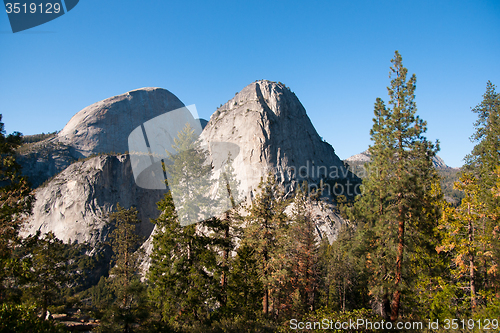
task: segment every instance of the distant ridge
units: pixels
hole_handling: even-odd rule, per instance
[[[371,159],[371,154],[370,154],[368,149],[358,154],[354,155],[344,160],[348,162],[364,163],[369,162]],[[454,169],[446,164],[442,158],[437,155],[432,159],[433,164],[436,169]]]

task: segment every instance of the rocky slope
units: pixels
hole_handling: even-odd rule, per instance
[[[142,88],[95,103],[75,114],[61,132],[57,136],[22,147],[18,159],[36,191],[36,199],[33,212],[24,234],[32,233],[38,230],[45,232],[52,230],[57,237],[65,241],[94,242],[104,240],[107,233],[106,215],[115,208],[117,203],[127,208],[134,206],[138,208],[141,223],[139,232],[148,237],[153,227],[148,219],[157,217],[156,203],[162,198],[165,191],[157,190],[144,190],[135,184],[129,155],[110,156],[102,155],[83,161],[75,162],[80,158],[94,154],[114,152],[125,153],[128,149],[128,137],[131,131],[145,122],[168,111],[184,106],[180,100],[167,90],[159,88]],[[37,188],[42,182],[46,182],[43,187]]]
[[[218,109],[211,117],[201,136],[202,140],[208,143],[224,142],[234,144],[239,148],[236,156],[232,151],[233,164],[237,172],[237,177],[241,182],[241,191],[247,194],[256,189],[262,177],[271,172],[277,174],[281,183],[294,185],[296,181],[305,180],[316,183],[327,178],[335,179],[351,177],[331,145],[321,139],[308,117],[304,108],[294,93],[282,84],[263,80],[254,82],[246,87]]]
[[[91,105],[85,108],[73,116],[67,124],[57,136],[54,141],[73,147],[76,153],[86,157],[92,154],[115,152],[116,153],[125,153],[128,149],[128,136],[134,129],[149,120],[170,111],[185,106],[178,98],[167,90],[159,88],[142,88],[109,98]]]
[[[124,153],[128,151],[128,136],[134,129],[147,121],[168,111],[174,110],[184,106],[178,98],[167,90],[159,88],[143,88],[135,90],[97,102],[85,108],[74,115],[67,124],[56,136],[43,141],[28,145],[20,151],[19,161],[23,168],[23,173],[27,175],[34,188],[38,186],[54,175],[63,170],[74,161],[94,154],[105,153]]]
[[[159,215],[155,205],[163,196],[164,190],[149,190],[139,187],[135,182],[129,155],[102,155],[75,162],[79,157],[108,152],[123,153],[128,150],[128,136],[138,126],[166,112],[183,106],[182,102],[167,90],[156,88],[145,88],[110,98],[92,105],[77,113],[57,136],[34,144],[20,158],[27,173],[33,177],[46,178],[64,170],[36,190],[36,200],[33,214],[24,233],[53,231],[57,237],[67,241],[89,242],[93,243],[105,240],[109,230],[106,215],[115,208],[117,203],[127,208],[133,206],[138,208],[141,223],[139,232],[145,236],[151,235],[153,225],[148,220]],[[301,179],[315,184],[322,180],[340,180],[354,177],[346,169],[331,145],[323,141],[315,130],[302,105],[295,95],[282,84],[268,81],[256,81],[246,87],[232,99],[217,110],[206,125],[200,137],[213,153],[215,171],[226,154],[230,151],[234,159],[233,165],[237,179],[241,182],[241,191],[250,200],[263,176],[270,172],[277,174],[281,183],[291,191]],[[334,240],[343,221],[333,210],[331,204],[322,203],[310,208],[317,223],[318,237]]]
[[[138,207],[138,216],[142,222],[137,231],[144,236],[149,237],[154,225],[148,219],[157,217],[159,213],[155,205],[163,196],[164,191],[142,189],[135,184],[128,155],[108,156],[103,155],[74,163],[43,186],[39,187],[35,192],[36,201],[27,226],[23,233],[31,234],[39,230],[43,233],[53,231],[57,237],[66,242],[70,241],[87,242],[93,243],[105,240],[109,229],[107,221],[107,214],[115,209],[117,203],[126,208],[133,206]]]

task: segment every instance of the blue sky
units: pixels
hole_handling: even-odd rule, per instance
[[[441,141],[441,156],[451,166],[458,167],[474,145],[468,139],[474,130],[472,125],[476,117],[470,110],[481,101],[488,80],[500,86],[500,1],[383,1],[175,1],[114,1],[82,0],[73,10],[57,19],[24,32],[12,34],[6,13],[0,13],[0,110],[8,133],[15,131],[31,134],[61,130],[75,113],[94,102],[141,87],[152,86],[166,88],[179,97],[186,105],[195,104],[201,117],[208,119],[215,110],[248,84],[258,79],[281,81],[291,88],[302,102],[319,134],[333,145],[339,157],[345,158],[365,150],[370,143],[369,132],[372,125],[373,105],[377,96],[387,101],[388,67],[396,49],[401,52],[405,67],[417,76],[416,101],[419,115],[428,122],[427,138]]]

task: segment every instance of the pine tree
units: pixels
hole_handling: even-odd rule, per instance
[[[320,282],[322,289],[322,303],[328,308],[333,310],[342,312],[369,307],[369,303],[367,286],[370,277],[366,273],[365,266],[364,249],[362,248],[363,242],[360,242],[361,234],[356,232],[356,230],[351,224],[346,224],[341,227],[336,240],[330,245],[326,239],[321,245],[320,250],[320,263],[322,270],[322,274]]]
[[[136,229],[138,223],[140,222],[137,216],[138,211],[134,208],[126,209],[117,204],[116,211],[109,215],[109,221],[114,224],[114,229],[110,235],[111,245],[114,254],[113,259],[114,266],[110,271],[110,276],[108,280],[112,287],[116,298],[110,307],[108,312],[103,321],[102,329],[108,331],[132,332],[132,326],[147,317],[147,310],[145,307],[145,289],[140,280],[139,269],[139,259],[141,254],[138,250],[143,238],[137,234]]]
[[[241,224],[242,218],[239,212],[241,208],[240,200],[241,202],[239,187],[240,183],[236,178],[232,164],[233,163],[230,152],[227,159],[222,167],[217,184],[217,195],[214,202],[219,204],[218,210],[222,212],[222,216],[204,221],[203,225],[207,230],[208,235],[211,239],[212,248],[217,254],[217,271],[213,273],[220,277],[220,289],[219,302],[222,310],[226,307],[228,298],[228,285],[229,273],[233,259],[230,254],[236,249],[237,244],[237,240],[241,238],[242,232]]]
[[[41,309],[41,318],[46,318],[48,307],[53,304],[56,299],[61,296],[61,290],[68,287],[66,284],[69,280],[69,276],[67,259],[64,255],[65,246],[63,242],[56,238],[54,234],[50,232],[41,237],[39,232],[22,241],[29,254],[23,258],[23,266],[25,270],[23,275],[28,297],[32,299]]]
[[[180,223],[184,226],[208,219],[213,216],[214,203],[209,196],[210,189],[213,184],[212,176],[211,172],[212,168],[208,158],[208,152],[202,148],[195,131],[187,124],[174,140],[174,144],[172,148],[175,150],[175,154],[168,153],[169,160],[165,167],[168,177],[169,186],[175,205]]]
[[[219,280],[209,273],[215,270],[216,260],[216,255],[209,247],[210,241],[205,235],[197,233],[197,223],[182,227],[179,221],[172,196],[170,191],[157,205],[162,214],[155,220],[155,228],[153,242],[153,251],[151,255],[151,265],[148,276],[151,286],[150,292],[151,298],[160,312],[162,321],[176,327],[188,328],[201,324],[207,324],[210,320],[210,310],[216,306],[216,289],[219,285]]]
[[[496,195],[494,189],[498,180],[497,170],[500,166],[500,93],[496,93],[496,86],[488,81],[485,93],[482,102],[472,109],[473,112],[478,114],[478,119],[474,124],[476,131],[471,138],[472,142],[476,143],[471,153],[465,159],[466,163],[463,169],[463,173],[472,173],[476,180],[478,187],[478,198],[485,208],[485,212],[480,219],[480,225],[478,231],[480,231],[485,239],[482,245],[484,252],[489,254],[489,259],[482,261],[478,270],[478,274],[483,282],[484,288],[490,290],[500,283],[500,276],[494,268],[500,261],[500,247],[498,234],[495,231],[499,224],[499,216],[495,213],[500,205],[500,197]],[[491,274],[487,272],[491,270]]]
[[[269,315],[272,308],[275,314],[279,314],[281,294],[280,296],[281,285],[287,280],[286,269],[286,254],[284,250],[287,240],[286,233],[287,227],[285,211],[288,202],[284,198],[284,194],[277,184],[275,177],[270,173],[266,180],[262,179],[259,188],[259,192],[254,199],[246,217],[246,225],[241,245],[245,245],[253,249],[256,260],[259,265],[260,280],[263,286],[262,307],[264,315]]]
[[[499,202],[489,202],[493,199],[489,190],[494,187],[496,179],[495,172],[496,167],[500,164],[500,94],[496,92],[495,86],[488,80],[486,90],[482,102],[472,109],[473,112],[478,114],[478,118],[474,125],[476,132],[470,137],[471,141],[476,143],[471,153],[466,156],[464,170],[469,172],[473,172],[480,183],[484,198],[486,204],[491,205],[497,204]]]
[[[477,278],[478,262],[486,260],[482,245],[488,242],[481,230],[481,218],[485,213],[485,208],[479,198],[479,187],[475,178],[470,174],[465,174],[460,177],[460,181],[455,183],[455,187],[465,193],[460,206],[456,208],[449,207],[445,210],[440,227],[443,235],[442,244],[438,249],[440,251],[450,252],[453,258],[455,282],[461,283],[464,278],[469,281],[465,286],[469,291],[470,307],[472,311],[476,310],[478,303],[478,287]]]
[[[498,302],[498,287],[500,276],[498,272],[498,264],[500,260],[500,241],[498,229],[500,198],[497,194],[498,183],[498,171],[500,167],[500,94],[496,93],[494,84],[488,82],[482,102],[471,110],[478,115],[478,119],[475,123],[476,132],[470,139],[477,144],[466,158],[466,163],[462,170],[460,181],[455,183],[455,188],[463,192],[465,196],[460,206],[455,208],[448,207],[441,221],[440,228],[443,232],[443,241],[439,249],[450,254],[453,258],[454,270],[453,279],[450,283],[463,283],[467,280],[466,287],[468,291],[469,309],[473,312],[477,312],[480,305],[485,306],[492,302]],[[460,299],[460,293],[453,296]]]
[[[26,178],[21,175],[21,168],[15,159],[15,149],[20,146],[22,141],[20,133],[16,132],[7,136],[5,134],[4,125],[1,121],[2,117],[0,114],[0,303],[5,300],[4,281],[11,268],[13,260],[12,255],[12,251],[15,244],[18,243],[18,233],[24,221],[25,216],[31,213],[31,209],[33,198],[30,187]]]
[[[290,290],[286,292],[292,297],[292,313],[294,316],[301,315],[314,310],[316,305],[319,281],[319,244],[316,238],[316,224],[312,218],[309,206],[313,204],[311,199],[307,197],[308,184],[304,183],[302,188],[298,188],[295,194],[292,215],[292,221],[289,228],[289,241],[287,250],[288,254],[291,273],[290,280]]]
[[[227,225],[212,215],[220,208],[218,199],[210,196],[212,186],[211,173],[212,167],[208,160],[208,153],[201,146],[193,129],[188,124],[178,135],[173,144],[174,154],[169,154],[169,161],[164,169],[168,174],[168,186],[170,190],[158,204],[158,208],[161,212],[160,217],[154,221],[156,225],[153,238],[153,249],[151,266],[148,275],[151,285],[150,294],[161,315],[162,320],[170,325],[185,328],[210,322],[210,311],[225,302],[226,297],[221,294],[219,281],[226,270],[217,265],[217,250],[221,247],[231,248],[231,243],[215,240],[214,233],[225,232]]]
[[[373,128],[370,132],[373,145],[369,149],[373,160],[367,165],[368,177],[363,180],[363,194],[355,204],[354,211],[357,219],[364,222],[367,251],[367,263],[373,275],[370,285],[370,293],[382,303],[382,313],[393,321],[397,320],[400,314],[401,298],[404,291],[409,282],[408,269],[408,254],[414,252],[416,247],[423,247],[437,220],[436,216],[428,216],[432,212],[437,212],[432,208],[440,198],[440,193],[430,195],[433,184],[437,183],[438,179],[432,164],[432,159],[438,149],[423,136],[426,130],[426,122],[416,116],[415,92],[416,84],[415,74],[407,80],[407,69],[403,67],[401,55],[396,50],[390,71],[391,85],[388,89],[390,99],[388,108],[381,99],[377,98],[374,111],[375,116]]]
[[[227,306],[233,316],[240,316],[246,321],[255,320],[259,312],[262,311],[262,300],[263,286],[260,277],[260,267],[253,249],[249,246],[245,245],[241,245],[237,250],[237,254],[232,263],[231,270],[229,271],[228,286],[228,292],[227,294],[228,302]]]

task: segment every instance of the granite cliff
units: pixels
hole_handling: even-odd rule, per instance
[[[146,190],[139,187],[134,183],[129,155],[102,155],[82,161],[75,162],[44,185],[35,190],[35,202],[32,215],[23,234],[32,234],[38,230],[44,233],[52,230],[57,237],[66,242],[73,241],[94,243],[105,241],[110,227],[107,221],[107,214],[116,209],[117,203],[126,208],[133,206],[138,207],[138,216],[141,221],[137,232],[145,237],[149,236],[153,228],[150,218],[156,218],[159,214],[156,204],[163,197],[164,191],[158,190]]]
[[[353,177],[346,169],[331,145],[321,139],[308,117],[304,108],[294,93],[280,83],[262,80],[253,83],[247,86],[230,100],[216,110],[201,135],[201,139],[209,144],[213,142],[226,142],[234,144],[239,148],[238,156],[233,154],[234,160],[233,164],[241,184],[242,191],[247,194],[256,189],[262,177],[271,172],[277,175],[281,183],[294,187],[296,182],[305,180],[311,183],[319,183],[321,179],[339,179]]]
[[[133,206],[137,207],[142,222],[138,232],[149,237],[154,227],[148,220],[159,215],[155,205],[163,196],[164,190],[147,190],[135,185],[130,156],[124,153],[128,150],[127,137],[136,127],[153,118],[185,105],[167,90],[156,88],[144,88],[113,97],[94,104],[77,113],[57,136],[32,144],[19,157],[26,174],[31,177],[45,179],[55,176],[35,190],[36,200],[33,213],[24,233],[53,231],[58,238],[68,241],[88,242],[92,243],[104,241],[109,231],[106,215],[115,208],[117,203],[127,208]],[[282,84],[268,81],[256,81],[245,88],[217,110],[211,117],[200,137],[203,143],[210,148],[213,155],[229,153],[223,149],[218,151],[213,147],[236,147],[231,153],[234,159],[233,165],[243,193],[250,200],[263,176],[270,172],[275,173],[281,183],[291,191],[300,182],[306,180],[312,185],[325,181],[339,181],[356,178],[345,167],[330,144],[323,141],[314,128],[304,108],[294,93]],[[317,223],[317,235],[333,241],[343,221],[335,212],[331,203],[325,201],[310,208]],[[217,164],[220,159],[214,158],[213,164]]]
[[[54,137],[28,145],[22,149],[18,159],[23,168],[23,172],[35,188],[79,159],[96,154],[109,153],[126,153],[128,149],[128,135],[138,126],[155,117],[184,106],[178,98],[167,90],[160,88],[143,88],[135,90],[94,103],[75,114],[61,131]]]

